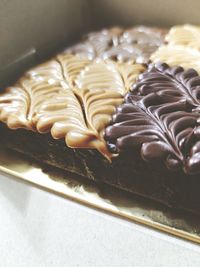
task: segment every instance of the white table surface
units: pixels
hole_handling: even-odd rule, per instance
[[[42,267],[46,266],[73,267],[77,266],[90,267],[152,267],[172,267],[176,266],[185,267],[200,267],[200,246],[144,227],[94,210],[24,184],[0,175],[0,267]]]

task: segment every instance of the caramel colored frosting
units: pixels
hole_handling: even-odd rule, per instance
[[[66,53],[61,53],[53,59],[29,71],[13,86],[6,89],[0,96],[0,120],[7,124],[9,128],[15,129],[20,128],[24,128],[42,133],[51,132],[52,137],[56,139],[65,138],[66,145],[73,148],[95,148],[101,152],[105,157],[110,158],[111,154],[108,150],[103,137],[103,132],[117,106],[123,102],[123,97],[130,88],[139,74],[144,71],[144,67],[138,64],[128,63],[122,63],[118,64],[112,61],[94,60],[87,59],[77,55],[73,55]]]
[[[191,47],[199,50],[200,48],[200,27],[195,26],[191,25],[182,25],[180,26],[175,26],[171,28],[169,32],[166,36],[165,39],[169,44],[174,45],[182,45]]]
[[[192,68],[196,70],[199,74],[200,72],[200,51],[197,50],[189,47],[186,47],[182,45],[163,45],[153,54],[152,54],[151,58],[152,62],[156,63],[160,62],[164,62],[168,64],[170,65],[168,66],[180,66],[184,68],[184,69],[188,69]]]

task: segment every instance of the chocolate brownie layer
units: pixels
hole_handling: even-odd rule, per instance
[[[174,171],[166,171],[166,167],[161,164],[149,164],[143,161],[135,154],[129,152],[123,153],[118,157],[113,159],[112,164],[97,151],[92,149],[88,150],[84,149],[71,149],[66,146],[64,140],[55,140],[48,134],[41,134],[23,129],[17,130],[11,130],[1,123],[0,130],[1,143],[5,146],[20,152],[41,163],[45,163],[77,174],[85,177],[94,181],[98,181],[109,184],[122,189],[162,203],[170,207],[189,211],[200,215],[200,193],[199,195],[200,182],[199,175],[192,175],[188,176],[182,172]]]

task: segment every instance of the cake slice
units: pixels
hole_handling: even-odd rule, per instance
[[[144,27],[135,27],[127,30],[116,28],[90,34],[84,38],[83,42],[65,50],[47,62],[28,71],[13,85],[1,92],[0,99],[0,144],[18,151],[39,162],[48,164],[77,174],[92,180],[109,184],[130,192],[161,202],[168,206],[200,214],[199,174],[200,170],[199,97],[200,79],[198,65],[193,58],[186,65],[184,56],[177,61],[180,66],[167,58],[176,53],[177,45],[163,44],[166,30]],[[169,65],[165,63],[151,64],[151,61],[159,62],[165,60]],[[195,49],[181,46],[187,56],[187,49]],[[166,53],[168,45],[172,52]]]

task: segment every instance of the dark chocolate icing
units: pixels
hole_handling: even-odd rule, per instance
[[[119,28],[112,28],[109,30],[104,30],[99,32],[95,32],[90,34],[86,36],[84,42],[77,45],[73,46],[67,50],[71,53],[80,55],[88,58],[93,59],[97,57],[104,59],[111,59],[115,61],[127,62],[128,61],[133,61],[137,63],[147,63],[151,55],[158,47],[164,43],[164,37],[167,31],[163,29],[161,29],[150,27],[139,26],[126,30]]]
[[[119,107],[114,115],[110,126],[106,127],[105,137],[112,152],[117,153],[128,150],[140,151],[142,158],[146,161],[155,161],[164,162],[169,169],[183,169],[187,174],[200,172],[200,116],[199,112],[200,108],[200,77],[196,71],[192,69],[184,71],[183,67],[170,67],[165,63],[150,66],[147,72],[141,74],[137,83],[132,87],[132,91],[126,95],[125,103]]]

